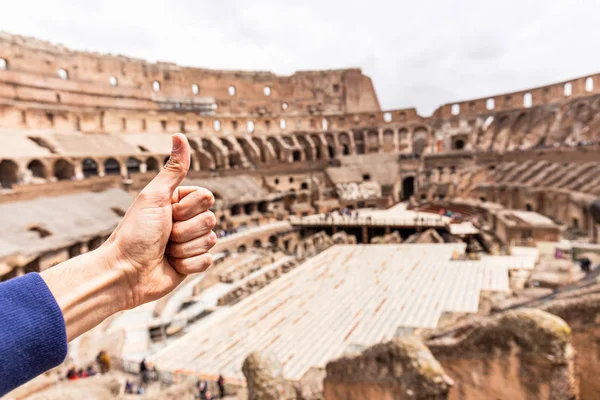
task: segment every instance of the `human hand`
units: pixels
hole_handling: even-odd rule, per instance
[[[186,137],[180,133],[172,136],[173,145],[171,155],[163,170],[141,191],[119,225],[103,246],[111,250],[103,252],[109,256],[108,265],[119,273],[126,284],[127,294],[124,307],[128,309],[157,299],[172,291],[176,287],[190,274],[204,271],[212,264],[212,258],[208,252],[216,242],[216,235],[212,231],[216,222],[215,216],[209,209],[214,203],[214,198],[211,192],[199,187],[177,187],[187,174],[190,164],[190,147]]]

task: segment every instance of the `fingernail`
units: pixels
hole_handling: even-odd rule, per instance
[[[181,140],[176,136],[178,135],[172,135],[172,151],[177,151],[181,146]]]

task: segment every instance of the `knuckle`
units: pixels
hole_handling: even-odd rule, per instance
[[[212,256],[210,253],[206,253],[208,254],[205,254],[202,260],[201,265],[202,270],[205,270],[212,265]]]
[[[216,225],[216,218],[215,214],[211,211],[207,211],[205,214],[204,218],[204,222],[205,226],[211,229]]]
[[[176,241],[181,239],[183,236],[184,232],[180,224],[174,223],[171,232],[171,238]]]
[[[209,248],[211,248],[215,245],[217,241],[217,237],[215,232],[213,231],[212,230],[207,238],[207,244]]]

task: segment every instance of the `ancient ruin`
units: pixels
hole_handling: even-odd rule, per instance
[[[167,297],[115,316],[71,344],[66,364],[14,391],[8,398],[129,398],[123,391],[124,381],[139,381],[139,363],[145,359],[157,370],[143,398],[194,398],[197,381],[207,380],[211,391],[222,374],[229,398],[270,399],[595,399],[600,397],[597,373],[600,369],[600,299],[598,227],[591,206],[600,194],[600,73],[544,86],[440,105],[430,116],[419,115],[415,108],[382,110],[371,79],[359,69],[300,71],[286,77],[263,71],[222,71],[73,50],[38,39],[0,32],[0,281],[43,270],[100,246],[118,224],[138,192],[162,169],[170,154],[170,133],[183,132],[192,145],[191,168],[184,183],[206,187],[214,193],[218,241],[213,250],[214,267],[190,278]],[[66,367],[89,365],[101,349],[109,352],[114,362],[110,374],[76,382],[64,381]],[[592,267],[584,272],[577,261],[588,259]]]

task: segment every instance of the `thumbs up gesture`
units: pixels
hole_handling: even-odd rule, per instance
[[[175,133],[172,137],[172,150],[169,160],[162,171],[141,191],[106,244],[114,249],[114,259],[109,262],[124,275],[129,291],[127,295],[126,308],[132,308],[144,303],[157,299],[170,292],[184,280],[187,275],[204,271],[211,265],[212,259],[208,251],[216,244],[216,235],[212,231],[216,222],[214,214],[209,210],[215,202],[211,191],[198,187],[178,187],[187,174],[190,164],[190,146],[185,135]]]

